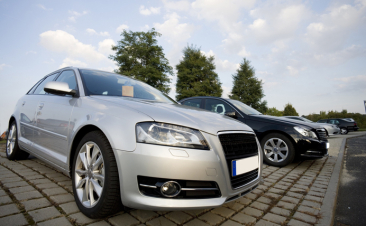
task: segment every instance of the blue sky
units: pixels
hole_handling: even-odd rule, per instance
[[[265,97],[269,106],[282,110],[285,104],[290,102],[300,114],[318,113],[322,110],[332,110],[365,113],[363,102],[366,98],[366,0],[304,1],[214,0],[173,1],[169,0],[155,1],[38,1],[0,0],[0,131],[4,131],[17,100],[45,75],[63,66],[79,66],[112,71],[116,66],[107,56],[114,53],[109,48],[118,41],[122,30],[145,31],[154,28],[162,34],[157,43],[162,46],[171,66],[175,67],[182,56],[182,49],[188,44],[197,45],[207,55],[214,55],[218,74],[224,90],[223,97],[227,97],[232,87],[232,75],[244,57],[251,61],[257,77],[263,80]],[[176,79],[175,74],[172,78],[172,89],[170,96],[175,97],[175,83]]]

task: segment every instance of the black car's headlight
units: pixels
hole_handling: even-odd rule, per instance
[[[210,150],[207,142],[203,136],[200,131],[193,129],[185,127],[170,124],[151,122],[143,122],[136,125],[136,132],[137,142],[142,143],[147,143],[161,145],[180,147],[200,149]]]
[[[306,137],[311,138],[318,139],[317,135],[314,132],[302,127],[295,126],[294,129],[301,134]]]

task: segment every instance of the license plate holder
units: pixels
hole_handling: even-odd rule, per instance
[[[233,177],[243,174],[256,169],[259,167],[259,157],[258,155],[250,157],[236,160],[232,160],[231,165],[232,163],[232,172],[231,172]]]

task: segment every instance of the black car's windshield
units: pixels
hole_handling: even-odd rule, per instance
[[[303,121],[312,123],[314,122],[310,120],[303,117],[299,117],[302,118]]]
[[[248,115],[260,115],[263,114],[258,111],[241,102],[236,100],[233,100],[229,99],[231,100],[227,100],[244,113]]]
[[[158,90],[144,83],[119,74],[93,70],[84,69],[80,69],[80,73],[84,84],[86,95],[118,96],[125,97],[142,99],[155,101],[162,102],[172,103],[176,103],[175,101]]]

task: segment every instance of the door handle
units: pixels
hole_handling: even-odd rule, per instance
[[[38,107],[40,111],[44,106],[44,103],[40,103]]]
[[[23,100],[22,106],[24,106],[26,102],[24,101]]]

